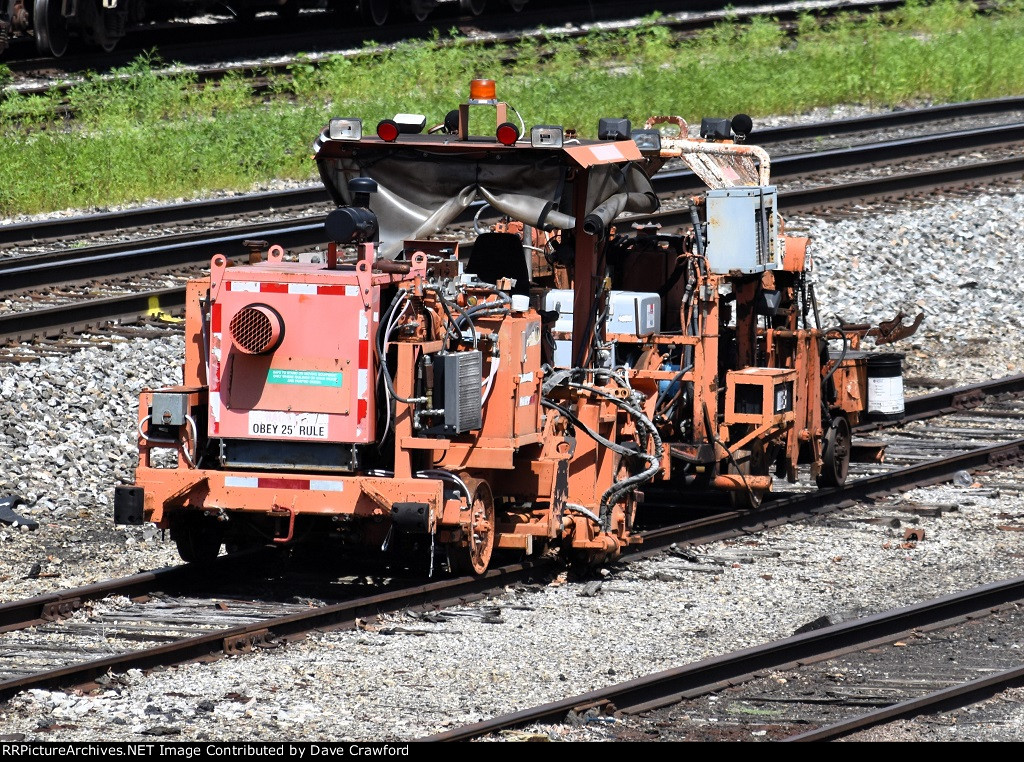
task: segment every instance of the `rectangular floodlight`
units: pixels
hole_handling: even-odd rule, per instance
[[[563,128],[560,126],[535,126],[531,128],[531,145],[535,148],[541,147],[556,148],[561,148],[563,145]]]
[[[641,152],[651,152],[660,153],[661,147],[661,137],[660,132],[656,129],[640,129],[632,131],[631,136],[634,141]]]
[[[332,140],[350,140],[357,141],[361,139],[362,135],[362,120],[358,118],[332,118],[329,123],[329,138]]]

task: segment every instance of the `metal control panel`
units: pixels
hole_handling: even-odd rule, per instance
[[[778,237],[777,192],[776,185],[716,189],[707,192],[707,232],[706,251],[711,271],[718,274],[743,273],[754,273],[777,268],[781,259]]]

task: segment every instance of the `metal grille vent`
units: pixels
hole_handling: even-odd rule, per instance
[[[481,386],[482,364],[482,353],[478,350],[447,354],[442,356],[444,371],[444,397],[445,425],[458,433],[462,433],[479,429],[482,425],[482,391]]]
[[[248,354],[262,354],[272,351],[280,342],[283,326],[280,316],[272,309],[264,305],[248,305],[237,312],[232,318],[229,324],[229,330],[232,340],[239,349]]]

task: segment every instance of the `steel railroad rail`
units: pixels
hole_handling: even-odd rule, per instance
[[[108,580],[84,586],[60,590],[23,600],[0,603],[0,633],[21,629],[56,621],[71,616],[86,603],[117,595],[128,597],[143,595],[153,591],[194,584],[204,576],[194,567],[183,565],[147,571],[127,577]]]
[[[881,473],[854,479],[842,488],[811,491],[773,499],[754,512],[732,511],[711,516],[699,521],[644,533],[644,544],[635,552],[639,554],[652,553],[673,544],[700,544],[755,534],[769,528],[808,519],[836,511],[838,503],[844,506],[857,502],[877,499],[882,495],[945,482],[958,472],[984,470],[1024,461],[1024,437],[959,452]],[[1024,383],[1024,377],[1014,377],[1018,384]]]
[[[595,708],[627,714],[639,714],[745,682],[764,672],[788,669],[893,642],[915,631],[939,629],[1024,601],[1024,577],[1017,577],[945,596],[918,604],[834,625],[755,647],[686,665],[440,733],[420,740],[431,741],[457,741],[473,739],[503,730],[536,723],[561,722],[567,714]],[[807,740],[814,740],[809,732]]]
[[[182,286],[140,290],[131,294],[95,299],[0,315],[0,342],[7,343],[54,337],[67,333],[101,329],[105,324],[161,314],[179,315],[184,307],[186,289]],[[1024,173],[1024,158],[976,166],[842,185],[779,194],[781,207],[789,211],[814,209],[831,204],[858,202],[870,198],[886,198],[897,192],[926,191],[959,183],[1014,176]],[[101,278],[104,270],[119,272],[117,262],[130,270],[133,252],[129,250],[118,254],[105,254],[96,261],[73,258],[51,269],[78,274],[78,280]],[[173,247],[168,258],[180,264],[194,256],[204,263],[215,253],[222,253],[226,245],[233,244],[240,248],[247,235],[217,236],[203,244],[195,243]],[[46,275],[46,269],[27,264],[0,270],[0,278],[27,288],[26,283],[35,282],[42,286],[52,283],[54,275]],[[273,241],[289,248],[298,240],[322,239],[322,226],[317,223],[267,231],[269,235],[277,233]],[[666,227],[688,225],[689,213],[681,209],[630,220],[656,222]],[[154,247],[146,245],[147,265],[133,265],[144,272],[158,269],[152,259]],[[235,254],[232,258],[241,258],[244,254]]]
[[[849,718],[845,720],[782,739],[789,742],[823,741],[836,740],[856,732],[899,719],[908,719],[925,713],[961,707],[980,702],[1003,690],[1024,685],[1024,667],[1015,667],[973,680],[960,683],[902,702]]]
[[[412,609],[436,609],[476,600],[517,581],[547,574],[555,567],[542,560],[496,567],[479,578],[467,577],[445,579],[425,584],[418,582],[404,583],[371,595],[276,616],[261,617],[251,623],[220,628],[152,647],[0,680],[0,700],[31,687],[62,687],[89,683],[111,670],[143,669],[263,647],[275,647],[311,630],[352,627],[358,619],[371,619],[386,613]],[[948,481],[959,470],[989,468],[1024,458],[1024,438],[955,453],[936,460],[853,481],[846,488],[793,495],[775,500],[755,513],[729,512],[642,533],[645,542],[625,558],[640,558],[662,552],[668,546],[700,545],[727,538],[747,536],[771,527],[843,509],[855,501],[912,486]],[[85,602],[110,594],[139,595],[187,582],[193,572],[189,567],[178,567],[69,590],[0,606],[0,631],[9,631],[73,615]],[[959,390],[975,402],[987,389],[996,394],[1024,394],[1024,375]],[[957,396],[957,389],[942,395],[933,395],[918,407],[917,415],[938,415],[957,408],[946,403]],[[218,559],[218,570],[246,562],[241,556]]]
[[[99,247],[95,251],[79,250],[0,260],[0,280],[8,291],[38,287],[56,282],[64,283],[208,262],[214,254],[235,251],[234,257],[243,257],[243,241],[262,236],[289,249],[303,249],[322,242],[322,217],[298,224],[266,223],[253,227],[195,235],[184,235],[171,242],[149,242]],[[54,336],[66,331],[94,330],[105,321],[132,319],[132,314],[177,313],[184,302],[184,288],[164,288],[126,297],[93,300],[0,316],[0,340],[15,341]],[[922,192],[954,184],[975,182],[983,178],[1017,177],[1024,173],[1024,159],[1013,158],[950,168],[780,193],[780,206],[787,211],[797,211],[915,191]],[[902,156],[949,151],[954,147],[1005,145],[1005,141],[1024,141],[1024,123],[986,130],[957,132],[832,151],[781,157],[774,166],[777,178],[794,177],[828,168],[864,166]],[[658,192],[678,195],[699,186],[695,177],[688,171],[656,175]],[[665,226],[684,226],[690,223],[687,208],[678,207],[625,221],[653,221]]]
[[[78,239],[91,235],[130,231],[170,225],[231,218],[247,214],[268,214],[276,211],[313,207],[331,202],[321,184],[311,187],[255,193],[109,212],[10,224],[0,228],[0,246],[26,245]],[[777,145],[815,137],[878,133],[895,128],[961,119],[974,116],[1013,113],[1024,109],[1024,97],[1008,97],[891,112],[870,116],[757,130],[750,138],[750,142],[760,145]],[[949,132],[954,149],[959,136],[979,134],[974,140],[1004,139],[1000,134],[1003,125],[982,130],[962,130]],[[776,177],[783,171],[799,174],[797,170],[788,169],[790,159],[779,157],[772,161]],[[900,149],[909,147],[906,142],[896,141],[891,158],[901,158]],[[886,159],[876,153],[859,161],[863,165]],[[1009,124],[1015,135],[1019,135],[1019,125]],[[820,153],[804,154],[806,160]],[[821,169],[808,161],[812,169]],[[688,177],[690,173],[681,173],[681,177]]]
[[[592,709],[638,714],[733,686],[770,671],[780,671],[897,641],[912,633],[944,628],[1024,602],[1024,577],[984,586],[892,612],[864,618],[658,673],[442,733],[422,740],[465,740],[535,723],[560,722],[570,713],[580,715]],[[895,718],[912,716],[936,707],[958,706],[984,698],[999,690],[1024,683],[1024,669],[1011,669],[890,706],[787,739],[796,741],[833,739]],[[771,502],[754,514],[710,516],[688,544],[696,545],[739,537],[796,520],[801,513],[807,518],[834,511],[835,494],[830,492],[803,494]],[[969,414],[988,399],[1019,395],[1024,389],[1024,376],[1016,375],[981,384],[940,391],[907,400],[907,416],[894,427],[902,428],[906,422],[922,421],[950,414]],[[843,505],[942,481],[946,479],[932,470],[937,461],[902,468],[886,474],[858,479],[841,491],[848,500]],[[981,471],[1024,460],[1024,440],[1019,439],[941,459],[945,469]],[[637,555],[653,554],[666,546],[655,529],[649,534]],[[893,422],[865,424],[854,429],[859,435],[894,426]],[[675,532],[671,541],[681,544]]]

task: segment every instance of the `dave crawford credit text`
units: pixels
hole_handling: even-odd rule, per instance
[[[299,759],[341,757],[356,757],[360,758],[410,756],[409,744],[369,743],[333,743],[327,744],[305,743],[229,743],[171,744],[147,743],[0,743],[0,756],[115,757],[150,756],[182,757],[190,759],[202,756],[221,757],[286,757]]]

